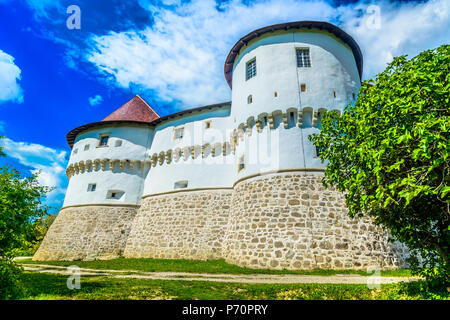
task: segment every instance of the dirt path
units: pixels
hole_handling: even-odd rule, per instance
[[[280,275],[258,274],[248,274],[244,275],[226,274],[196,273],[170,272],[145,272],[129,270],[111,270],[84,268],[78,268],[79,272],[81,276],[104,276],[112,278],[122,278],[141,279],[164,280],[203,281],[241,283],[264,283],[283,284],[306,283],[337,284],[383,284],[414,281],[420,279],[415,277],[389,277],[363,276],[351,274],[340,274],[328,276],[306,275]],[[68,267],[40,264],[21,264],[26,271],[66,275],[71,275],[74,273]]]

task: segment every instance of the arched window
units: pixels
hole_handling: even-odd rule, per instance
[[[247,98],[247,103],[250,104],[252,103],[252,95],[249,95]]]

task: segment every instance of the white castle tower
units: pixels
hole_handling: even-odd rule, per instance
[[[299,269],[320,268],[361,268],[375,264],[383,268],[395,268],[404,265],[404,247],[387,243],[387,235],[368,220],[352,220],[347,216],[343,195],[335,190],[325,190],[321,183],[325,164],[321,163],[316,147],[308,139],[308,135],[319,131],[321,116],[329,110],[341,110],[355,100],[361,83],[362,55],[357,43],[344,31],[326,22],[302,21],[275,25],[256,30],[243,37],[233,46],[225,62],[225,77],[232,91],[232,101],[187,110],[161,117],[138,95],[102,121],[81,126],[71,131],[67,136],[72,152],[67,171],[70,180],[64,205],[34,258],[38,260],[106,259],[120,256],[135,257],[204,259],[224,258],[228,262],[251,267]]]

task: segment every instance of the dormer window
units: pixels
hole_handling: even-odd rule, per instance
[[[84,151],[90,150],[89,149],[89,144],[88,144],[84,146]]]
[[[246,68],[246,80],[248,80],[255,76],[256,76],[256,58],[255,58],[248,62],[247,61]]]
[[[299,48],[296,50],[297,60],[297,67],[311,67],[311,63],[310,56],[309,48]]]

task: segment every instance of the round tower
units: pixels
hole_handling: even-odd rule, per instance
[[[139,203],[144,181],[150,163],[147,153],[152,140],[153,130],[149,123],[160,117],[138,95],[126,103],[100,122],[88,124],[74,129],[67,134],[68,145],[72,147],[72,152],[67,170],[67,174],[70,180],[63,207],[74,205],[87,204],[126,204],[135,205]]]
[[[242,140],[243,133],[247,133],[246,144],[237,146],[236,155],[246,168],[238,175],[238,179],[250,174],[272,170],[299,168],[325,168],[318,157],[318,152],[307,137],[312,133],[319,131],[321,114],[330,110],[342,111],[345,106],[355,100],[360,86],[362,70],[362,54],[356,42],[346,33],[337,27],[325,22],[302,21],[269,26],[256,30],[241,38],[230,51],[225,63],[225,77],[232,91],[232,105],[231,118]]]
[[[140,202],[144,181],[150,166],[147,151],[151,143],[153,132],[150,123],[159,117],[140,96],[136,96],[101,121],[84,125],[71,130],[67,135],[67,141],[72,150],[68,166],[66,171],[69,181],[63,206],[40,247],[34,256],[36,260],[82,260],[115,258],[122,254],[134,218]]]

